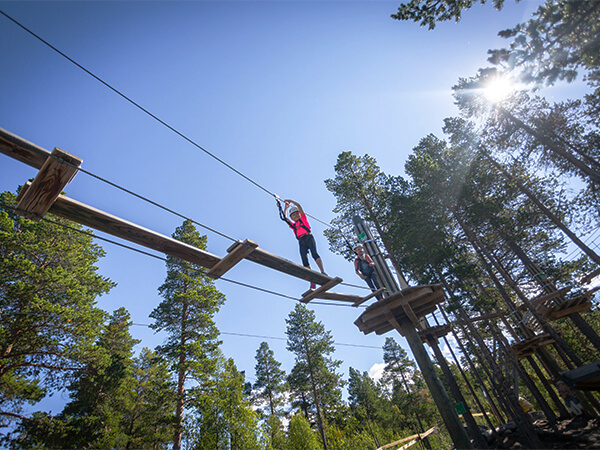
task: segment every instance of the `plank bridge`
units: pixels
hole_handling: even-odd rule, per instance
[[[305,292],[300,300],[306,304],[316,298],[347,302],[356,307],[382,291],[373,292],[366,296],[351,295],[329,292],[329,290],[343,281],[340,277],[330,277],[264,250],[251,240],[237,241],[227,249],[227,254],[223,258],[102,211],[61,194],[65,187],[76,175],[82,163],[81,159],[58,148],[51,152],[0,128],[0,152],[23,163],[38,169],[38,173],[32,182],[24,184],[17,198],[16,213],[35,221],[41,220],[47,213],[67,219],[85,226],[186,261],[208,269],[207,275],[215,279],[219,278],[241,261],[245,259],[269,268],[318,285],[319,287]]]

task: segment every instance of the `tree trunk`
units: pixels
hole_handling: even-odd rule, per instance
[[[512,176],[494,159],[485,150],[483,154],[487,160],[503,174],[509,181],[513,181],[526,196],[563,232],[567,235],[572,242],[576,245],[593,261],[600,266],[600,256],[596,253],[584,243],[548,208],[535,196],[533,192],[522,183],[519,179]]]
[[[498,106],[499,111],[507,118],[529,134],[534,137],[551,151],[565,159],[578,169],[585,175],[591,179],[595,184],[600,185],[600,174],[592,169],[582,161],[577,158],[569,151],[562,148],[546,136],[539,132],[516,117],[504,108]]]
[[[315,376],[309,349],[307,341],[308,339],[306,335],[303,327],[302,327],[304,343],[311,382],[311,385],[313,393],[317,415],[317,422],[321,436],[323,444],[324,450],[328,450],[327,438],[325,432],[321,409],[320,402],[317,389],[317,384]]]
[[[461,391],[439,347],[436,342],[428,342],[433,351],[437,361],[441,369],[453,395],[455,402],[461,402],[465,409],[465,413],[462,415],[465,421],[470,435],[474,442],[476,448],[487,449],[488,447],[487,443],[483,437],[479,428]]]
[[[540,325],[544,331],[550,335],[554,340],[558,350],[562,351],[576,364],[581,365],[579,358],[575,355],[567,344],[539,313],[512,278],[493,256],[484,247],[474,233],[462,218],[454,210],[453,215],[471,242],[476,242],[479,248],[498,271],[509,285],[519,297],[525,306]],[[569,363],[567,358],[564,363]]]
[[[185,367],[186,359],[185,353],[182,352],[179,357],[178,380],[176,396],[176,429],[174,435],[173,446],[173,450],[179,450],[181,447],[182,437],[183,417],[185,386],[186,371]],[[188,310],[188,303],[184,300],[182,313],[181,326],[181,337],[180,342],[182,350],[186,344],[186,337],[185,339]]]
[[[491,367],[494,377],[498,382],[498,387],[507,403],[510,407],[510,413],[518,428],[522,431],[524,435],[530,442],[531,448],[545,448],[537,435],[529,418],[523,411],[519,404],[517,399],[504,375],[495,363],[491,354],[464,310],[459,307],[458,312],[469,330],[469,335],[475,338],[478,342],[478,346],[482,353],[488,360],[492,362]]]

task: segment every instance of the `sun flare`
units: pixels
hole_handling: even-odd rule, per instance
[[[487,100],[493,103],[497,103],[503,100],[511,94],[516,88],[516,84],[511,80],[505,77],[497,77],[490,81],[489,81],[483,91],[485,96]]]

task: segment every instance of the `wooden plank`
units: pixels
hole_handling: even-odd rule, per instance
[[[352,306],[356,307],[360,305],[370,299],[381,293],[385,290],[385,288],[381,288],[377,290],[366,296],[361,298],[352,305]]]
[[[377,450],[384,450],[391,447],[396,446],[400,444],[414,439],[415,441],[409,445],[411,445],[418,440],[421,440],[433,433],[437,431],[437,427],[441,425],[439,424],[421,434],[415,434],[399,440],[385,445],[378,448]]]
[[[50,155],[49,151],[40,147],[21,138],[1,128],[0,129],[0,152],[10,157],[35,168],[40,169]]]
[[[547,318],[552,321],[560,319],[574,313],[578,313],[587,312],[592,306],[591,301],[586,303],[572,306],[568,308],[557,311],[553,311],[549,313]]]
[[[207,274],[209,277],[217,279],[224,274],[258,247],[258,244],[252,241],[246,239],[244,242],[239,241],[233,246],[228,249],[228,254],[212,267]]]
[[[596,268],[596,269],[581,279],[581,284],[589,284],[592,280],[594,278],[599,275],[600,275],[600,268]]]
[[[22,190],[18,198],[17,208],[20,214],[34,221],[39,221],[46,213],[67,184],[71,181],[77,172],[82,160],[56,147],[51,154],[46,160],[33,181],[26,190]]]
[[[411,296],[406,296],[403,298],[396,294],[373,304],[368,307],[355,323],[360,330],[366,334],[373,332],[380,334],[385,330],[390,331],[385,324],[387,318],[382,313],[382,307],[388,308],[397,320],[401,321],[409,319],[402,307],[401,302],[409,298],[408,301],[417,319],[435,311],[437,304],[441,303],[444,299],[444,294],[441,286],[437,285],[423,286],[428,289],[413,289]]]
[[[245,259],[256,263],[301,279],[321,285],[330,282],[333,278],[315,271],[309,268],[300,265],[286,259],[273,254],[258,247],[253,252],[248,255]]]
[[[333,300],[349,302],[356,302],[362,298],[359,296],[334,292],[322,292],[316,298],[328,300]]]
[[[379,303],[383,302],[389,309],[395,309],[400,306],[400,304],[403,299],[409,302],[414,300],[422,296],[424,292],[432,292],[432,289],[428,286],[426,286],[421,289],[409,288],[397,293],[391,295],[382,301],[369,306],[363,314],[362,316],[364,321],[367,321],[373,318],[380,316],[381,313],[379,308],[375,308]]]
[[[324,292],[343,281],[340,277],[335,277],[330,281],[324,284],[315,290],[311,290],[307,292],[302,296],[301,300],[303,303],[307,303],[321,293]]]
[[[68,219],[80,224],[118,237],[166,254],[210,269],[219,262],[220,258],[205,251],[172,238],[163,235],[124,220],[62,195],[60,195],[49,210],[51,214]]]

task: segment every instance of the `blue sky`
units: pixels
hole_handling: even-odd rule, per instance
[[[273,193],[299,201],[308,213],[328,223],[336,202],[322,181],[334,176],[333,167],[341,151],[372,155],[387,174],[401,174],[409,152],[428,132],[441,135],[442,119],[458,114],[449,90],[460,78],[473,76],[478,68],[487,66],[487,49],[505,46],[496,32],[526,20],[541,2],[525,0],[515,4],[509,0],[501,13],[486,5],[466,12],[462,22],[441,24],[433,31],[390,19],[400,1],[342,1],[34,2],[0,2],[0,9],[154,114]],[[237,239],[251,239],[264,249],[294,261],[300,261],[294,234],[279,220],[273,198],[182,139],[0,15],[0,127],[51,151],[55,146],[83,158],[83,168]],[[223,342],[222,349],[254,381],[255,353],[261,341],[266,340],[287,372],[293,366],[293,356],[285,348],[285,320],[294,306],[294,301],[217,280],[216,284],[228,299],[216,318]],[[150,323],[149,314],[161,300],[156,291],[165,278],[164,262],[100,241],[108,254],[99,264],[99,272],[119,284],[109,295],[99,298],[98,306],[110,312],[125,305],[135,324],[132,334],[153,349],[164,337],[141,325]],[[182,220],[81,173],[65,189],[67,196],[169,236]],[[363,310],[341,306],[310,306],[339,344],[334,356],[344,361],[341,370],[346,379],[349,366],[365,372],[383,361],[381,348],[386,336],[364,336],[353,323]],[[309,284],[243,260],[225,277],[299,298]],[[321,223],[311,221],[327,274],[342,277],[346,283],[362,285],[351,264],[328,250]],[[0,189],[12,191],[36,174],[34,169],[0,155]],[[208,237],[208,251],[224,257],[231,241],[200,228]],[[339,285],[334,291],[361,294],[365,291]],[[568,96],[568,90],[555,89],[550,95]],[[228,333],[267,336],[278,339],[263,339]],[[401,335],[391,333],[404,346]]]

